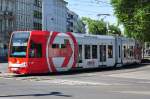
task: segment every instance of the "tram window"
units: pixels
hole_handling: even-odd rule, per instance
[[[32,42],[31,43],[29,57],[32,58],[41,58],[42,56],[42,44],[39,44]]]
[[[121,56],[121,52],[120,54],[121,48],[119,44],[119,59]]]
[[[130,49],[131,48],[127,47],[126,52],[126,57],[129,58],[130,58]]]
[[[124,59],[126,56],[126,46],[124,46]]]
[[[66,48],[66,45],[65,44],[61,44],[61,48]]]
[[[92,58],[97,58],[97,45],[92,45]]]
[[[59,44],[52,44],[52,48],[59,48]]]
[[[129,46],[128,49],[128,57],[131,58],[131,54],[132,54],[131,50],[131,46]]]
[[[78,55],[79,59],[78,62],[81,63],[82,63],[82,45],[79,45],[79,57]]]
[[[131,46],[130,49],[130,57],[133,57],[133,46]]]
[[[108,45],[108,58],[113,58],[113,46],[112,45]]]
[[[100,62],[105,62],[106,60],[106,45],[100,45]]]
[[[91,53],[90,45],[85,45],[85,59],[90,59],[91,56],[90,51]]]
[[[102,49],[102,45],[100,45],[99,48],[100,58],[100,62],[104,61],[103,60],[102,57],[103,53]]]

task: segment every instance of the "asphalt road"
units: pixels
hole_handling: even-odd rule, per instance
[[[2,72],[0,75],[0,99],[150,99],[150,65],[148,64],[137,66],[131,66],[115,69],[110,68],[101,70],[95,70],[83,72],[71,73],[65,73],[54,75],[50,74],[37,76],[30,75],[26,76],[13,76],[8,74],[6,70],[7,66],[7,64],[1,64],[0,71]]]

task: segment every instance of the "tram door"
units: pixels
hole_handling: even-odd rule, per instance
[[[30,46],[29,53],[29,62],[30,70],[36,73],[39,72],[41,72],[43,68],[40,67],[44,67],[43,64],[44,63],[42,57],[42,44],[41,43],[37,43],[32,41]]]
[[[118,59],[118,63],[122,63],[122,51],[121,53],[122,49],[122,41],[120,37],[118,44],[118,46],[119,50],[118,48],[119,52]]]
[[[100,58],[100,62],[103,64],[101,65],[106,65],[106,45],[100,45],[99,48],[100,48],[99,50]]]
[[[116,41],[116,63],[118,64],[122,64],[122,39],[121,38],[117,38]]]

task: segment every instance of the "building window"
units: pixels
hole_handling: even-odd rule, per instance
[[[42,30],[42,24],[40,23],[34,23],[34,29],[37,30]]]
[[[73,15],[70,15],[70,18],[73,19]]]
[[[38,7],[42,7],[42,1],[40,0],[34,0],[34,5]]]
[[[70,22],[70,26],[73,27],[73,22]]]
[[[97,45],[92,45],[92,58],[96,59],[97,57]]]
[[[90,59],[91,57],[91,53],[90,55],[91,50],[90,45],[85,45],[85,59]]]
[[[108,45],[108,58],[113,58],[113,46],[112,45]]]
[[[34,11],[34,18],[41,19],[42,19],[42,12],[36,11]]]

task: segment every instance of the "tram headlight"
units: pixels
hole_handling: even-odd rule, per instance
[[[27,66],[27,62],[19,63],[21,64],[15,63],[13,63],[9,62],[10,67],[15,67],[13,68],[22,67],[26,67]]]
[[[26,64],[28,63],[24,62],[20,64],[18,64],[18,67],[26,67],[28,65]]]

